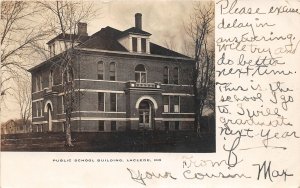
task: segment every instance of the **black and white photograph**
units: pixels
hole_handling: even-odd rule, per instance
[[[299,76],[300,38],[300,0],[294,0],[99,0],[35,0],[29,1],[1,0],[0,39],[1,43],[0,82],[0,188],[88,188],[111,187],[116,188],[167,187],[242,188],[264,187],[268,188],[299,187],[300,168],[299,163],[300,155]]]
[[[1,73],[1,151],[68,151],[119,152],[187,152],[194,153],[215,152],[214,51],[214,4],[208,1],[189,3],[182,1],[175,2],[107,1],[103,2],[53,1],[30,2],[24,1],[1,1],[2,30],[1,35]]]

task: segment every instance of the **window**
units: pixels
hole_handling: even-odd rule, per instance
[[[61,96],[61,103],[62,107],[61,105],[62,112],[61,110],[62,115],[64,112],[64,96]]]
[[[98,111],[104,111],[105,107],[105,102],[104,93],[98,93]]]
[[[142,52],[146,52],[146,39],[145,38],[141,38],[141,50]]]
[[[42,75],[40,75],[39,78],[39,89],[42,90],[43,90],[42,81]]]
[[[116,131],[116,121],[111,121],[111,131]]]
[[[175,121],[175,130],[179,130],[179,121]]]
[[[110,77],[110,80],[115,81],[116,79],[116,67],[115,62],[111,62],[110,65],[109,73]]]
[[[53,47],[52,48],[53,52],[53,56],[55,56],[55,43],[53,43]]]
[[[37,91],[41,90],[39,89],[40,83],[39,85],[40,80],[39,82],[40,76],[38,74],[36,77],[36,91]]]
[[[144,65],[140,64],[136,66],[135,69],[135,79],[137,83],[146,83],[147,81],[147,73],[145,68]]]
[[[36,109],[36,117],[39,117],[39,102],[37,102],[35,103]]]
[[[40,116],[43,116],[43,105],[41,100],[40,103]]]
[[[36,77],[36,91],[41,91],[42,89],[42,78],[41,74],[37,74]]]
[[[49,50],[51,58],[53,56],[52,51],[52,47],[53,46],[49,45]]]
[[[49,89],[51,89],[53,85],[53,70],[50,70],[49,77]]]
[[[165,130],[168,131],[170,126],[169,127],[169,122],[167,121],[164,122]]]
[[[67,81],[70,82],[72,81],[74,77],[73,70],[71,66],[68,66],[67,69]]]
[[[179,113],[180,111],[180,97],[179,96],[175,96],[173,97],[174,107],[174,112]]]
[[[116,112],[117,106],[116,97],[117,99],[117,97],[116,93],[111,93],[110,96],[110,111],[115,112]]]
[[[176,66],[174,69],[174,84],[179,84],[179,78],[178,80],[179,74],[179,70]]]
[[[98,79],[99,80],[103,80],[104,78],[104,65],[102,61],[99,61],[97,64]]]
[[[98,123],[98,131],[104,131],[104,121],[103,120],[99,120]]]
[[[42,104],[43,106],[42,101],[38,101],[35,103],[36,111],[36,117],[41,117],[43,114],[43,109]]]
[[[169,84],[169,68],[168,67],[164,67],[163,76],[163,83],[165,84]]]
[[[137,38],[136,37],[132,37],[132,50],[133,52],[137,52]]]
[[[164,112],[169,112],[169,104],[170,100],[169,102],[169,96],[163,96],[163,100]]]

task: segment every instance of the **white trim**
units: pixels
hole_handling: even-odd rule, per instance
[[[109,90],[101,90],[87,89],[77,89],[75,90],[76,92],[80,91],[84,92],[84,91],[89,92],[93,92],[100,93],[98,92],[105,93],[114,93],[125,94],[125,92],[123,91]],[[60,96],[64,95],[64,93],[59,93],[58,96]]]
[[[179,113],[171,112],[173,113],[169,112],[162,112],[162,114],[167,114],[174,115],[172,114],[177,115],[193,115],[196,113]]]
[[[194,121],[194,118],[154,118],[155,120],[168,121]]]
[[[193,85],[187,85],[173,84],[164,84],[162,83],[161,85],[171,86],[175,86],[186,87],[193,87]]]
[[[169,96],[195,96],[193,94],[183,93],[162,93],[162,95]]]
[[[82,118],[78,117],[73,117],[75,118],[71,118],[71,120],[84,120],[88,121],[99,120],[116,121],[124,121],[135,120],[139,120],[139,118],[111,118],[95,117],[80,117]]]
[[[43,92],[43,90],[39,90],[41,91],[36,91],[31,94],[36,94],[40,92]]]
[[[153,103],[154,107],[155,110],[159,108],[158,107],[157,103],[153,97],[149,96],[143,96],[139,98],[136,103],[135,108],[138,109],[139,107],[139,105],[142,100],[148,99],[149,100]]]
[[[51,121],[57,123],[61,122],[65,122],[65,119],[59,119],[57,120],[53,120]]]
[[[87,89],[80,89],[78,90],[77,88],[77,91],[82,91],[91,92],[95,92],[99,93],[97,92],[108,93],[118,93],[123,94],[126,92],[122,91],[108,90],[101,90]]]
[[[139,35],[133,34],[129,34],[129,36],[139,38],[145,38],[145,39],[149,38],[149,36]]]
[[[160,55],[156,55],[144,53],[137,53],[127,52],[117,51],[101,50],[97,49],[83,48],[76,48],[75,46],[76,49],[84,51],[101,52],[107,53],[118,54],[124,54],[134,56],[142,56],[153,57],[157,57],[169,59],[175,59],[184,60],[193,61],[193,59],[180,57],[164,56]]]
[[[112,118],[94,117],[75,117],[70,119],[73,121],[79,120],[88,121],[102,120],[111,121],[137,121],[140,119],[138,118]],[[167,121],[194,121],[194,118],[154,118],[154,120]],[[33,122],[33,124],[43,124],[48,122],[46,121],[41,121],[37,122]],[[56,120],[52,120],[52,122],[63,122],[66,120],[64,119],[60,119]]]
[[[31,123],[35,125],[36,124],[44,124],[48,122],[46,121],[40,121],[39,122],[35,122]]]
[[[104,114],[108,113],[115,114],[126,114],[126,112],[117,112],[103,111],[74,111],[71,113],[95,113]],[[55,114],[58,115],[65,115],[65,113],[61,113],[63,114]],[[43,115],[42,117],[44,117]]]
[[[51,101],[52,100],[47,100],[45,103],[44,108],[44,112],[47,112],[47,106],[49,103],[51,107],[51,111],[53,111],[53,105]]]
[[[38,98],[40,99],[33,100],[32,103],[44,100],[44,98]]]
[[[75,111],[71,113],[101,113],[99,114],[108,113],[115,113],[126,114],[126,112],[116,112],[102,111]]]
[[[108,82],[121,83],[127,83],[124,81],[117,81],[105,80],[101,80],[87,79],[75,79],[73,80],[80,81],[89,81],[102,82]]]
[[[41,116],[37,117],[32,117],[32,119],[35,119],[44,118],[44,116]]]

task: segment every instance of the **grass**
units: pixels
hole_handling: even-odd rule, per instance
[[[65,134],[61,132],[57,133],[50,132],[46,133],[29,133],[21,134],[1,135],[1,151],[38,151],[45,152],[49,151],[54,152],[157,152],[192,153],[215,152],[215,134],[203,134],[199,137],[194,132],[190,131],[129,131],[125,132],[72,132],[73,147],[69,147],[65,146]]]

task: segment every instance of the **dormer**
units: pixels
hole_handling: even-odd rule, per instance
[[[52,57],[66,50],[64,42],[65,40],[67,48],[68,49],[72,46],[72,42],[74,42],[74,46],[76,46],[81,43],[88,39],[87,27],[87,23],[83,23],[79,22],[77,25],[77,33],[75,34],[65,34],[65,36],[64,37],[62,33],[52,39],[47,43],[50,54],[50,57]]]
[[[151,34],[147,32],[142,30],[142,14],[140,13],[136,13],[135,16],[135,27],[133,27],[124,31],[120,38],[118,40],[119,43],[126,48],[129,52],[138,53],[145,53],[150,54],[150,38]]]

